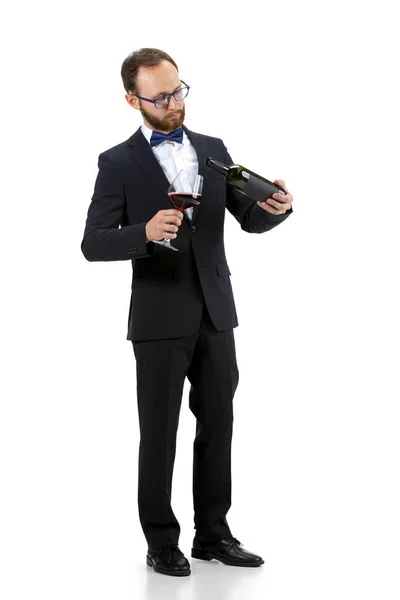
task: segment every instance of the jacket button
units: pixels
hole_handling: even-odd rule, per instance
[[[137,252],[137,248],[133,248],[133,253],[136,253]]]
[[[195,226],[192,226],[191,229],[191,230],[194,234],[197,230]]]

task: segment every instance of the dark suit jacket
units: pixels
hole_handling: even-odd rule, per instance
[[[185,214],[177,236],[172,242],[180,251],[175,252],[154,243],[145,241],[145,225],[159,210],[173,208],[167,193],[169,183],[140,127],[129,139],[101,153],[98,159],[99,170],[87,216],[81,249],[87,261],[104,261],[131,260],[133,272],[127,339],[134,341],[186,336],[194,333],[200,323],[204,298],[211,320],[218,331],[236,327],[238,322],[224,246],[224,229],[225,207],[236,218],[245,232],[260,233],[270,230],[288,217],[293,209],[280,216],[270,215],[253,201],[227,184],[224,177],[203,164],[208,155],[226,164],[234,164],[222,140],[190,131],[183,127],[197,153],[200,174],[204,177],[201,204],[193,208],[192,222]]]

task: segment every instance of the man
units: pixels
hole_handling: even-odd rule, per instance
[[[177,65],[169,55],[157,49],[145,48],[132,53],[123,61],[121,74],[129,105],[142,113],[143,124],[129,139],[99,154],[97,179],[87,218],[81,249],[88,261],[132,260],[133,275],[127,339],[132,341],[136,362],[138,407],[140,430],[138,498],[140,522],[148,544],[147,564],[159,573],[180,576],[190,575],[190,565],[178,546],[180,527],[171,507],[171,491],[178,422],[185,377],[191,383],[189,405],[196,418],[193,465],[194,537],[191,557],[207,560],[216,559],[228,565],[249,567],[264,564],[262,558],[246,550],[232,533],[225,518],[231,504],[231,446],[233,415],[233,399],[239,379],[233,330],[238,324],[223,239],[225,208],[237,219],[243,230],[253,234],[268,231],[286,219],[292,211],[292,195],[288,192],[263,202],[255,202],[227,185],[224,177],[204,165],[208,155],[225,164],[233,163],[222,140],[192,132],[183,125],[188,87],[180,78]],[[182,213],[172,207],[166,192],[170,183],[182,167],[191,181],[199,171],[204,180],[201,204]],[[155,242],[169,238],[180,252],[172,251]],[[275,180],[286,190],[284,180]]]

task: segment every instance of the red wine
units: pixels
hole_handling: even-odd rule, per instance
[[[178,192],[172,192],[168,194],[172,201],[175,207],[182,212],[186,209],[196,206],[200,203],[201,194],[197,194],[193,195],[192,193]]]

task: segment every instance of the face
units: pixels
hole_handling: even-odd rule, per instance
[[[132,107],[141,112],[145,125],[154,130],[166,133],[173,131],[181,126],[184,122],[185,112],[184,100],[178,102],[171,96],[169,105],[160,109],[156,108],[154,104],[139,99],[129,94],[125,95],[128,102]],[[159,96],[166,93],[171,93],[182,86],[177,70],[169,61],[163,61],[155,67],[140,67],[137,78],[137,93],[141,96],[151,99],[155,99]]]

